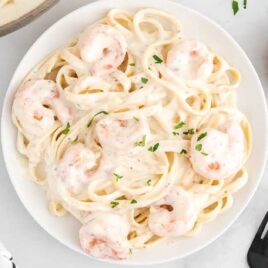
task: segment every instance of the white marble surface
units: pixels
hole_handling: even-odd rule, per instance
[[[39,226],[26,211],[18,199],[8,177],[1,154],[0,159],[1,180],[0,195],[0,239],[12,253],[18,265],[23,268],[54,268],[59,267],[70,268],[77,267],[81,268],[92,267],[100,268],[107,267],[115,268],[115,266],[93,261],[66,248],[51,237],[43,230]],[[268,79],[268,36],[267,32],[268,20],[268,0],[248,1],[248,9],[240,11],[234,18],[231,8],[231,0],[177,0],[178,2],[197,10],[211,18],[225,28],[238,42],[246,52],[253,63],[260,77],[267,95]],[[242,268],[247,267],[246,260],[246,253],[257,227],[268,208],[268,165],[267,167],[262,182],[255,196],[243,214],[236,222],[223,236],[206,248],[195,254],[184,259],[160,266],[171,268],[179,267],[184,268],[210,268],[214,267],[221,268]],[[79,7],[91,1],[87,0],[62,0],[57,6],[31,24],[16,32],[0,39],[0,100],[2,104],[6,89],[13,73],[18,63],[29,47],[42,32],[64,15]]]

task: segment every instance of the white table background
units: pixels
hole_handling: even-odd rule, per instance
[[[72,251],[59,243],[47,234],[31,217],[20,202],[9,180],[1,153],[0,158],[0,168],[1,172],[0,181],[0,239],[13,254],[16,262],[20,268],[85,268],[92,267],[101,268],[106,267],[115,268],[115,266],[93,261]],[[233,17],[231,6],[231,0],[178,0],[176,1],[197,10],[211,18],[226,29],[238,42],[249,56],[261,79],[266,95],[268,84],[268,0],[248,0],[248,10],[243,10]],[[246,253],[259,224],[268,209],[268,165],[260,187],[248,207],[235,223],[223,236],[206,248],[184,259],[160,266],[170,268],[215,268],[241,268],[248,267],[246,263]],[[62,0],[59,4],[29,25],[18,31],[7,36],[0,38],[0,108],[10,80],[15,69],[22,57],[30,46],[42,32],[63,16],[75,9],[92,1],[88,0]],[[129,1],[143,1],[141,0],[125,0]]]

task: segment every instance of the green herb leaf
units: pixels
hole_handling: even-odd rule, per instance
[[[70,123],[68,122],[65,129],[62,131],[62,134],[67,135],[69,133],[70,129]]]
[[[112,208],[113,208],[119,205],[119,202],[115,201],[111,201],[111,203],[110,203]]]
[[[142,77],[141,80],[142,83],[145,84],[148,82],[148,79],[144,77]]]
[[[185,124],[184,122],[181,122],[177,124],[174,128],[175,130],[178,129],[182,128]]]
[[[188,131],[188,135],[189,134],[193,135],[195,132],[195,130],[193,129],[189,129]]]
[[[135,63],[131,63],[128,65],[132,66],[135,66]]]
[[[99,114],[103,114],[108,115],[108,112],[104,111],[99,111],[101,112],[96,113],[88,123],[87,126],[88,129],[91,125],[96,116],[101,115]]]
[[[202,152],[202,155],[207,156],[208,156],[208,153]]]
[[[247,7],[247,0],[244,0],[243,3],[244,9],[248,8]]]
[[[153,55],[153,59],[154,58],[156,64],[161,64],[163,61],[159,56],[155,55]]]
[[[132,250],[133,249],[129,248],[129,254],[132,254]]]
[[[147,180],[146,184],[149,186],[151,186],[151,179]]]
[[[159,143],[157,143],[152,146],[148,148],[148,151],[153,152],[154,152],[158,149],[159,145]]]
[[[187,131],[183,132],[183,134],[188,135],[192,135],[196,132],[195,131],[194,129],[188,129]]]
[[[195,146],[195,150],[200,152],[202,149],[202,144],[198,144]]]
[[[130,204],[136,204],[137,202],[137,201],[133,199],[134,200],[131,200]]]
[[[203,132],[205,133],[202,133],[198,136],[197,141],[199,141],[206,137],[207,136],[207,132]]]
[[[233,14],[236,15],[239,10],[239,5],[237,0],[233,0],[232,3]]]
[[[116,181],[118,181],[124,177],[118,174],[114,173],[112,174],[116,177]]]
[[[136,146],[144,147],[146,142],[146,135],[144,135],[141,141],[135,143],[135,147]]]
[[[175,136],[179,136],[179,132],[175,132],[175,131],[171,133]]]
[[[183,148],[180,152],[181,155],[186,154],[187,154],[187,151],[184,149]]]
[[[56,140],[58,140],[58,139],[62,134],[67,135],[69,132],[71,127],[69,122],[68,122],[64,130],[63,130],[57,135]]]
[[[140,119],[136,117],[133,117],[134,120],[138,122],[140,121]]]

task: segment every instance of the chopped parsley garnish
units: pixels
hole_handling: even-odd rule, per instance
[[[178,129],[182,128],[185,124],[184,122],[181,122],[177,124],[174,128],[175,130]]]
[[[130,204],[136,204],[137,202],[137,201],[133,199],[134,200],[131,200]]]
[[[247,0],[244,0],[243,3],[244,9],[248,8],[247,7]]]
[[[64,129],[57,135],[56,140],[58,140],[58,139],[62,134],[67,135],[69,133],[71,126],[69,122],[68,122],[65,128],[66,129]]]
[[[112,208],[114,208],[119,205],[119,202],[115,201],[111,201],[111,203],[110,203]]]
[[[128,65],[132,66],[135,66],[135,63],[131,63]]]
[[[236,15],[239,10],[239,5],[237,0],[233,0],[232,3],[233,14]]]
[[[70,129],[70,123],[68,122],[65,129],[62,131],[62,134],[67,135],[69,133]]]
[[[151,179],[147,180],[146,184],[149,186],[151,186]]]
[[[179,132],[175,132],[175,131],[171,133],[175,136],[179,136]]]
[[[180,152],[181,155],[186,154],[187,154],[187,151],[184,149],[183,148]]]
[[[148,79],[144,77],[142,77],[141,80],[142,83],[145,84],[148,82]]]
[[[195,146],[195,150],[200,152],[202,149],[202,144],[198,144]]]
[[[187,131],[183,132],[183,134],[188,135],[192,135],[196,132],[195,131],[194,129],[188,129]]]
[[[132,254],[132,250],[133,249],[129,248],[129,254]]]
[[[155,55],[153,55],[153,59],[154,59],[156,64],[161,64],[163,61],[159,56]]]
[[[202,133],[198,136],[197,141],[199,141],[206,137],[207,136],[207,132],[203,132],[205,133]]]
[[[135,117],[133,117],[134,120],[138,122],[140,121],[139,118]]]
[[[99,111],[101,112],[96,113],[89,122],[88,121],[87,127],[90,127],[92,123],[96,116],[101,115],[99,114],[103,114],[108,115],[108,112],[104,111]]]
[[[114,173],[112,174],[116,177],[116,181],[118,181],[124,177],[118,174]]]
[[[202,152],[201,151],[202,155],[207,156],[208,156],[208,153]]]
[[[135,145],[137,146],[144,147],[146,142],[146,135],[144,135],[141,141],[136,142]]]
[[[158,149],[159,145],[159,143],[157,143],[152,146],[148,148],[148,151],[153,152],[154,152]]]

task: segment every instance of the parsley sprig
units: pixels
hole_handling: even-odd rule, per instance
[[[186,123],[182,121],[180,122],[176,125],[175,124],[174,130],[177,130],[182,128],[185,124]],[[175,136],[179,136],[179,132],[174,131],[171,133]]]
[[[148,151],[153,152],[154,152],[158,149],[159,145],[159,143],[157,143],[152,146],[148,148]]]
[[[233,0],[232,3],[233,14],[236,15],[238,13],[239,9],[239,4],[237,0]]]
[[[67,135],[70,131],[71,126],[69,122],[68,122],[65,128],[66,129],[64,129],[57,135],[56,139],[57,141],[62,134]]]
[[[195,149],[197,151],[201,153],[202,155],[207,156],[208,156],[208,152],[207,154],[206,152],[202,151],[203,147],[202,144],[196,144]]]
[[[186,155],[187,153],[188,152],[184,149],[183,148],[180,152],[181,155]]]
[[[117,183],[121,178],[122,180],[123,176],[116,173],[113,173],[113,175],[115,176]]]
[[[195,131],[192,127],[192,129],[188,129],[188,130],[183,132],[184,135],[192,135],[196,132]]]
[[[239,9],[239,4],[238,0],[232,0],[232,4],[233,14],[236,15],[238,13]],[[243,8],[246,9],[247,7],[247,0],[243,0]]]
[[[207,136],[207,132],[203,132],[205,133],[202,133],[198,136],[197,141],[199,141],[206,137]]]
[[[195,146],[195,150],[200,152],[202,149],[202,144],[198,144]]]
[[[119,205],[119,202],[115,201],[111,201],[111,203],[110,203],[112,208],[114,208]]]
[[[96,116],[101,115],[99,114],[103,114],[108,115],[108,112],[104,111],[101,111],[97,113],[91,118],[92,119],[88,122],[87,127],[88,128],[89,128],[93,122]]]
[[[136,146],[144,147],[146,142],[146,136],[145,134],[142,138],[142,140],[135,143],[135,147]]]
[[[155,60],[155,64],[161,64],[163,61],[159,56],[155,55],[153,55],[153,59]]]
[[[182,128],[185,124],[185,122],[181,121],[181,122],[177,124],[174,128],[176,130]]]
[[[144,85],[145,84],[148,82],[148,79],[144,77],[141,77],[141,81]]]

